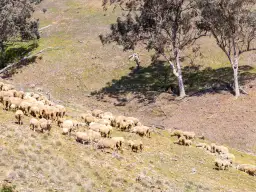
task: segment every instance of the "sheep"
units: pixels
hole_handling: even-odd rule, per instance
[[[106,125],[106,126],[111,125],[111,121],[107,119],[100,119],[96,121],[98,123]]]
[[[39,117],[39,111],[40,109],[36,106],[35,105],[31,107],[30,110],[30,114],[35,117]]]
[[[71,131],[72,131],[74,124],[73,126],[73,121],[71,120],[65,120],[62,125],[63,132],[61,133],[65,135],[66,134],[67,134],[71,135]]]
[[[180,137],[179,137],[178,141],[173,142],[176,144],[182,145],[186,145],[185,144],[186,139],[185,136],[182,136]]]
[[[99,139],[100,141],[101,136],[102,135],[98,132],[92,130],[88,130],[88,134],[90,138],[90,141],[93,142],[98,142]]]
[[[186,139],[194,139],[195,137],[195,133],[194,132],[190,132],[184,131],[183,134],[184,135]]]
[[[41,132],[48,131],[49,133],[51,129],[51,125],[52,121],[50,120],[43,119],[42,121],[41,119],[41,123],[39,119],[40,124]]]
[[[99,127],[99,131],[102,137],[106,137],[110,138],[112,127],[111,126],[107,126],[103,125]]]
[[[220,155],[220,159],[226,160],[230,161],[231,165],[234,161],[235,160],[235,156],[233,154],[229,153],[225,153]]]
[[[60,105],[59,105],[54,106],[58,109],[57,117],[63,118],[65,116],[66,112],[66,108],[64,106]]]
[[[132,127],[136,126],[135,125],[134,121],[130,120],[128,120],[120,122],[119,127],[121,130],[122,131],[129,131]]]
[[[10,109],[12,111],[16,111],[18,107],[14,104],[11,104]]]
[[[7,91],[15,89],[14,88],[14,86],[9,84],[6,84],[2,86],[2,91]]]
[[[81,114],[80,116],[82,120],[85,120],[85,117],[89,115],[92,116],[91,110],[90,112],[89,110],[87,111],[86,112]]]
[[[248,173],[249,175],[256,176],[256,166],[247,164],[241,164],[237,166],[237,169],[244,172]]]
[[[186,141],[185,139],[184,145],[187,146],[191,146],[192,145],[192,141],[187,139]]]
[[[85,116],[84,115],[83,119],[85,123],[89,124],[96,121],[96,118],[93,116],[89,114]]]
[[[2,91],[2,88],[5,84],[2,82],[0,82],[0,91]]]
[[[98,117],[104,112],[102,110],[96,109],[92,111],[92,115],[96,117]]]
[[[20,105],[22,101],[22,99],[15,97],[10,97],[8,101],[8,102],[7,106],[8,104],[7,108],[10,109],[12,104],[13,104],[17,107],[20,106]]]
[[[72,120],[73,122],[73,126],[77,128],[78,130],[79,126],[79,122],[76,120]]]
[[[196,146],[198,148],[206,148],[204,147],[208,144],[204,143],[197,143]]]
[[[139,120],[140,119],[138,119],[134,117],[128,117],[124,119],[127,121],[132,121],[135,127],[136,126],[141,126],[141,124]]]
[[[229,151],[227,147],[223,146],[216,146],[216,152],[220,154],[225,154],[229,153]]]
[[[182,136],[183,136],[183,131],[179,130],[175,130],[171,133],[171,137],[176,136],[179,138]]]
[[[214,143],[212,143],[211,146],[211,151],[212,153],[216,153],[216,149],[217,145]]]
[[[113,121],[112,119],[112,126],[119,128],[120,127],[120,123],[124,121],[125,121],[125,116],[117,116],[116,119],[115,117]]]
[[[149,127],[145,126],[135,126],[137,127],[133,127],[131,130],[132,133],[136,133],[141,136],[145,136],[144,135],[150,138],[151,136],[150,137],[151,132]]]
[[[211,152],[211,146],[207,144],[206,144],[204,148],[208,151]]]
[[[100,128],[103,127],[104,127],[106,126],[99,123],[93,122],[89,124],[89,129],[94,130],[92,131],[100,132]]]
[[[88,134],[89,133],[83,132],[76,132],[76,140],[77,142],[81,142],[82,144],[89,143],[90,142],[90,138]]]
[[[97,145],[97,148],[102,149],[108,148],[114,150],[118,150],[117,143],[116,141],[112,139],[103,138],[101,139],[100,139]]]
[[[117,145],[117,148],[120,149],[122,148],[122,145],[125,141],[126,140],[122,137],[112,137],[111,139],[115,141]]]
[[[114,118],[113,114],[110,112],[105,112],[99,115],[100,118],[112,121]]]
[[[39,121],[37,119],[33,118],[30,120],[30,129],[32,129],[35,133],[36,129],[37,131],[39,127]]]
[[[17,91],[15,95],[15,97],[17,97],[23,99],[24,99],[25,93],[22,91]]]
[[[64,119],[62,118],[58,118],[57,122],[57,126],[62,127],[62,125],[64,121]]]
[[[142,141],[138,141],[138,140],[133,141],[129,140],[128,143],[128,147],[130,147],[133,152],[138,152],[139,149],[142,153],[143,145]]]
[[[228,169],[229,166],[230,168],[231,164],[228,160],[223,160],[218,158],[216,159],[215,160],[215,165],[218,170],[224,170]]]
[[[256,166],[250,165],[249,168],[248,167],[246,172],[250,175],[253,176],[256,176]]]
[[[22,111],[21,110],[17,110],[15,114],[15,117],[19,125],[23,124],[22,119],[24,115]]]
[[[25,113],[23,114],[28,115],[31,107],[31,103],[30,103],[26,101],[22,101],[20,104],[19,110],[20,109]]]

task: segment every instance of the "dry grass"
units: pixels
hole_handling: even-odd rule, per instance
[[[245,120],[248,116],[238,119],[242,128],[250,122],[248,130],[253,130],[255,118],[253,104],[255,96],[255,91],[249,96],[235,102],[228,95],[208,95],[201,98],[189,98],[188,101],[171,103],[167,100],[157,102],[149,105],[134,100],[126,106],[117,108],[112,105],[117,99],[108,98],[103,101],[97,101],[93,98],[86,97],[93,91],[98,90],[114,79],[119,80],[123,77],[127,77],[135,63],[127,61],[128,53],[122,52],[122,48],[114,45],[102,46],[97,35],[105,33],[109,30],[109,24],[114,22],[118,13],[108,12],[105,17],[100,7],[100,1],[67,0],[55,1],[44,0],[35,14],[35,16],[40,18],[40,27],[51,25],[50,27],[42,31],[42,37],[35,52],[48,47],[62,47],[62,49],[46,52],[33,64],[25,66],[9,79],[23,90],[31,90],[29,85],[33,84],[44,89],[44,93],[49,91],[57,103],[63,103],[68,107],[69,115],[74,116],[88,109],[98,108],[111,111],[117,114],[124,114],[140,117],[145,124],[158,123],[164,123],[166,128],[178,127],[205,133],[208,138],[221,143],[227,143],[233,146],[245,149],[248,144],[251,150],[251,143],[245,140],[237,145],[235,138],[235,134],[230,136],[230,132],[226,131],[226,120],[229,120],[230,108],[234,109],[230,116],[235,117],[244,113],[245,109],[240,110],[241,106],[249,109],[249,121]],[[255,177],[251,177],[246,174],[233,169],[226,171],[214,171],[213,161],[215,157],[193,146],[189,148],[172,144],[174,140],[170,138],[168,131],[159,131],[153,134],[153,139],[142,138],[146,149],[141,153],[132,153],[126,149],[123,153],[104,153],[91,147],[77,143],[71,138],[61,135],[61,131],[58,127],[54,126],[49,136],[31,132],[27,126],[29,119],[26,118],[23,126],[17,126],[14,122],[14,116],[11,112],[0,111],[0,181],[9,177],[16,186],[19,192],[38,191],[166,191],[208,191],[233,191],[237,192],[246,191],[251,192],[255,191],[256,183]],[[203,65],[203,69],[210,66],[214,69],[228,67],[227,59],[216,46],[212,44],[212,40],[202,39],[201,44],[204,57],[196,60],[196,64]],[[232,149],[238,163],[245,163],[256,164],[256,157]],[[142,66],[146,68],[150,65],[150,53],[137,49],[141,54]],[[249,71],[255,73],[255,59],[251,56],[246,56],[241,63],[254,67]],[[123,136],[127,138],[140,138],[136,135],[118,132],[113,132],[117,136]],[[218,107],[213,107],[219,100],[222,104],[221,114]],[[132,98],[134,93],[127,93],[123,98]],[[229,128],[237,125],[236,121],[231,121]],[[41,9],[45,7],[49,10],[44,15]],[[216,124],[218,124],[219,134],[215,134]],[[222,117],[221,120],[214,116],[214,113]],[[163,109],[168,116],[164,119]],[[253,133],[249,136],[253,140]],[[143,76],[149,74],[148,70]],[[192,169],[197,171],[194,175]],[[187,121],[181,121],[182,117]]]
[[[186,147],[173,144],[175,138],[171,138],[169,132],[156,130],[151,139],[149,138],[141,138],[135,134],[114,131],[113,135],[118,136],[122,136],[128,139],[142,139],[145,147],[143,153],[136,153],[129,151],[126,146],[124,151],[118,153],[111,151],[108,153],[96,149],[89,145],[83,145],[76,142],[74,138],[62,135],[60,128],[54,126],[50,135],[37,133],[32,132],[28,127],[29,118],[26,118],[23,126],[18,126],[12,122],[14,117],[12,112],[7,112],[0,109],[1,131],[0,144],[1,148],[0,177],[1,180],[8,178],[12,183],[16,185],[18,191],[94,191],[98,190],[109,191],[147,191],[151,189],[155,191],[166,191],[170,190],[185,191],[238,191],[254,191],[256,178],[231,168],[229,171],[215,171],[213,162],[215,157],[195,147]],[[232,150],[236,156],[237,162],[242,163],[256,163],[256,157]]]

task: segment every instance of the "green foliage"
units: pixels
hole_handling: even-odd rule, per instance
[[[3,184],[2,188],[1,186],[0,192],[15,192],[15,188],[17,187],[11,185]]]
[[[29,40],[37,38],[37,40],[40,36],[38,30],[38,20],[32,19],[32,15],[34,11],[33,3],[31,1],[27,0],[1,0],[0,3],[0,49],[1,53],[3,51],[5,47],[5,43],[11,40],[20,39],[25,40]]]

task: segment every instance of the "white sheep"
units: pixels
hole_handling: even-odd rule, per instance
[[[125,141],[126,140],[122,137],[112,137],[111,139],[115,141],[118,149],[121,149],[123,144]]]
[[[135,126],[137,127],[133,127],[131,130],[132,133],[136,133],[141,136],[146,136],[150,138],[151,136],[150,137],[151,132],[149,127],[145,126]]]
[[[21,110],[17,110],[15,114],[15,117],[19,125],[20,123],[20,125],[23,124],[22,119],[24,115],[22,111]]]
[[[128,142],[128,147],[130,147],[133,152],[138,152],[139,149],[142,153],[143,145],[142,141],[137,140],[131,141],[133,140],[128,140],[127,144]]]
[[[63,130],[62,134],[67,135],[65,134],[71,135],[71,132],[73,128],[74,127],[73,122],[72,120],[65,120],[62,125],[62,130]]]
[[[49,120],[44,119],[40,121],[39,119],[40,125],[40,127],[42,132],[46,131],[50,132],[51,128],[52,121],[50,120]]]
[[[118,149],[117,144],[117,142],[112,139],[104,138],[103,138],[99,140],[97,146],[99,149],[103,149],[108,148],[113,150],[117,150]]]
[[[34,132],[39,129],[39,125],[40,125],[38,120],[34,118],[33,117],[30,121],[30,130],[31,128]]]
[[[215,164],[216,168],[220,170],[221,168],[221,170],[225,170],[229,168],[228,167],[232,166],[231,165],[230,161],[226,160],[223,160],[218,158],[216,159],[215,160]]]
[[[76,132],[76,140],[77,142],[81,142],[82,144],[89,143],[90,142],[90,138],[88,134],[89,133],[83,132]]]
[[[181,130],[175,130],[171,133],[171,137],[176,136],[179,138],[179,137],[183,136],[183,131]]]
[[[102,110],[96,109],[92,111],[92,115],[96,117],[98,117],[104,112]]]
[[[195,133],[193,132],[184,131],[183,134],[186,138],[187,139],[194,139],[195,137]]]

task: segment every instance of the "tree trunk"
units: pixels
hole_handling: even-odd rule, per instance
[[[177,75],[179,87],[179,96],[182,98],[186,96],[184,85],[183,81],[182,72],[180,61],[180,52],[177,48],[175,56],[176,57],[176,61],[178,76]]]
[[[238,68],[239,58],[238,56],[234,56],[234,61],[233,59],[232,65],[234,76],[234,88],[235,96],[238,98],[240,95],[240,91],[238,77]]]

